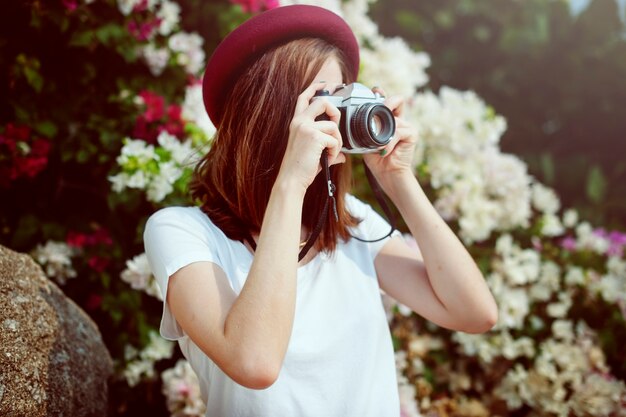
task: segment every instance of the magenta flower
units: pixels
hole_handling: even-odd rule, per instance
[[[69,12],[73,12],[78,6],[78,4],[77,0],[62,0],[62,2],[64,6]]]
[[[576,250],[577,246],[577,242],[575,238],[571,236],[567,236],[561,240],[560,243],[561,248],[566,249],[564,250],[572,251]]]
[[[261,11],[268,10],[275,8],[279,6],[278,0],[231,0],[231,3],[240,5],[246,13],[256,13]]]

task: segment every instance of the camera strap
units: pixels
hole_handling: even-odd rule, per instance
[[[331,202],[335,221],[339,222],[335,196],[336,186],[332,183],[328,161],[327,149],[323,150],[320,160],[326,179],[328,192],[322,212],[316,225],[303,248],[301,249],[297,261],[301,261],[316,241],[323,228],[329,213],[329,206]],[[391,230],[385,236],[372,240],[367,240],[351,235],[351,237],[362,242],[372,243],[380,241],[390,236],[396,229],[396,219],[394,214],[387,203],[380,186],[374,177],[371,171],[363,160],[363,164],[368,181],[380,206],[383,210],[391,226]],[[245,238],[254,251],[256,249],[256,243],[248,231]]]

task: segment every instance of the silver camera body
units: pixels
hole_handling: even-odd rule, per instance
[[[343,142],[342,152],[358,154],[375,152],[389,143],[395,133],[396,125],[394,116],[390,109],[384,105],[384,98],[364,85],[359,83],[339,86],[332,95],[326,90],[318,90],[312,100],[323,97],[340,110],[341,114],[339,128]],[[329,120],[328,115],[319,116],[316,120]]]

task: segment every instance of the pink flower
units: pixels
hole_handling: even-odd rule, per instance
[[[560,245],[563,249],[567,250],[572,251],[576,250],[577,246],[577,242],[576,239],[571,236],[567,236],[561,240]]]
[[[5,128],[4,134],[0,134],[0,186],[7,186],[14,180],[20,177],[25,177],[32,178],[44,169],[48,163],[48,156],[51,146],[49,141],[43,138],[31,137],[31,129],[27,126],[19,126],[9,123]]]
[[[85,245],[87,239],[87,235],[80,233],[72,231],[69,231],[66,238],[66,243],[71,247],[79,248],[83,248]]]
[[[68,11],[73,12],[78,6],[78,4],[76,0],[62,0],[62,2],[65,7]]]
[[[86,306],[85,307],[89,310],[95,310],[99,308],[102,303],[103,297],[99,295],[95,294],[90,294],[90,295],[86,302]]]
[[[164,110],[165,106],[165,99],[157,94],[147,90],[139,92],[139,96],[143,99],[143,101],[146,107],[145,111],[143,115],[147,122],[152,122],[156,121],[160,119],[164,116],[165,112]]]
[[[149,40],[153,35],[155,31],[159,27],[161,23],[161,19],[156,19],[142,23],[138,23],[134,20],[131,20],[128,24],[127,28],[133,37],[139,41],[142,42]]]
[[[231,3],[240,5],[246,13],[256,13],[261,11],[275,8],[279,6],[278,0],[231,0]]]
[[[88,259],[88,265],[95,271],[100,273],[104,271],[109,264],[110,260],[105,258],[95,255]]]

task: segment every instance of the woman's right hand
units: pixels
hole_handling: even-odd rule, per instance
[[[292,120],[290,124],[288,142],[279,173],[278,178],[294,180],[305,192],[321,169],[320,158],[324,149],[328,149],[328,163],[332,165],[345,162],[346,156],[341,152],[342,140],[338,126],[340,115],[340,111],[325,98],[320,98],[311,102],[317,90],[323,89],[327,83],[323,82],[317,82],[312,84],[299,95]],[[330,120],[314,120],[324,113],[329,116]]]

